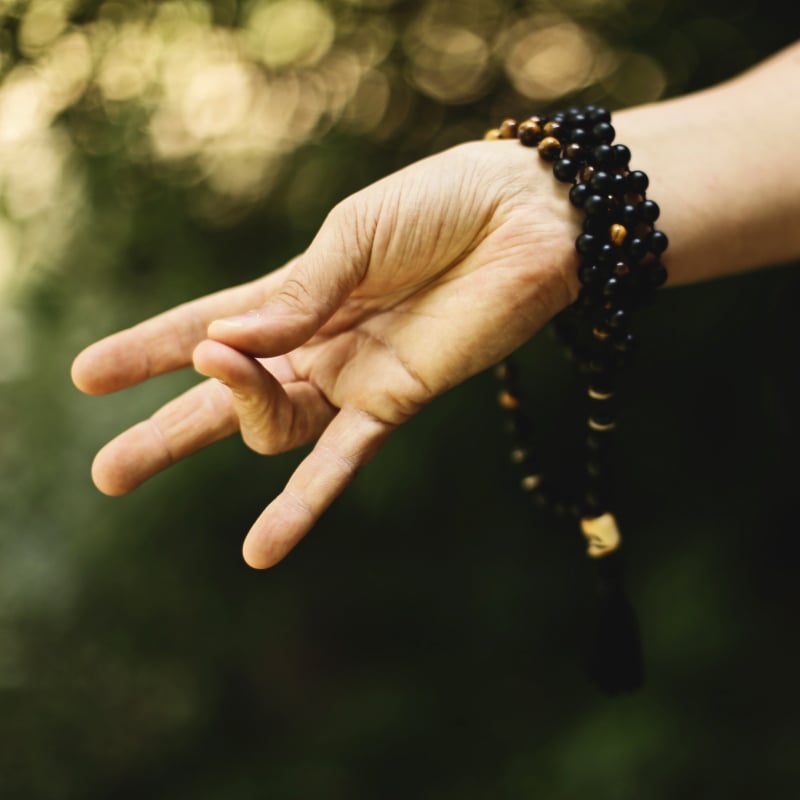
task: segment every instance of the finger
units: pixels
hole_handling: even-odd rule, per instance
[[[114,496],[128,493],[153,475],[202,448],[236,432],[238,424],[230,393],[221,383],[211,380],[197,385],[161,408],[150,418],[135,425],[105,445],[97,454],[92,465],[92,478],[98,489],[105,494]]]
[[[307,250],[294,261],[281,283],[261,306],[241,315],[214,320],[208,327],[208,337],[255,356],[275,356],[289,352],[307,342],[339,308],[364,277],[369,261],[369,235],[363,233],[364,225],[358,225],[356,205],[352,202],[335,208],[330,214]]]
[[[283,280],[288,265],[255,281],[215,293],[191,302],[183,304],[143,322],[93,343],[78,354],[72,364],[71,377],[77,388],[88,394],[104,394],[128,387],[154,376],[190,365],[193,348],[206,337],[206,329],[210,321],[219,317],[244,312],[263,302]]]
[[[258,361],[222,343],[206,340],[195,349],[193,358],[196,369],[202,374],[223,381],[230,391],[234,409],[238,418],[241,435],[247,445],[260,454],[274,454],[302,445],[319,435],[334,415],[335,411],[318,389],[305,381],[288,382],[284,385]]]
[[[311,453],[301,462],[284,489],[267,507],[253,525],[243,544],[243,556],[249,566],[260,569],[272,566],[281,560],[306,534],[330,505],[353,479],[357,473],[377,452],[396,426],[382,421],[358,409],[346,407],[339,412],[322,434]]]

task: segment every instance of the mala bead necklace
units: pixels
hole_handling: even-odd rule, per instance
[[[552,320],[551,328],[584,381],[586,406],[585,471],[582,485],[565,494],[543,473],[531,441],[531,423],[523,405],[518,370],[510,357],[498,365],[495,372],[500,382],[499,403],[507,417],[507,427],[513,439],[511,458],[520,470],[521,487],[538,510],[551,512],[557,519],[573,518],[584,536],[594,575],[593,617],[590,621],[586,668],[593,681],[608,694],[637,689],[643,683],[643,661],[637,621],[624,589],[621,537],[613,507],[608,453],[617,418],[616,393],[619,373],[629,364],[637,343],[632,324],[636,310],[652,302],[656,291],[668,279],[660,257],[669,244],[666,235],[654,227],[659,215],[658,204],[647,198],[648,178],[644,172],[630,169],[631,152],[624,144],[614,144],[615,133],[608,110],[592,105],[522,120],[507,119],[486,133],[485,139],[517,139],[523,146],[536,148],[540,157],[551,164],[555,179],[569,185],[569,201],[585,214],[581,232],[574,243],[580,258],[578,299]]]

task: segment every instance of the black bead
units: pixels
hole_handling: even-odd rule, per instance
[[[625,353],[629,353],[635,350],[638,343],[637,339],[633,333],[628,332],[614,338],[613,342],[616,350]]]
[[[627,203],[628,204],[623,205],[621,212],[621,221],[623,225],[629,229],[631,229],[636,225],[639,220],[638,210],[636,205]]]
[[[598,194],[589,194],[583,204],[583,209],[588,216],[601,216],[606,217],[608,212],[608,202],[605,195]]]
[[[611,398],[606,400],[598,400],[594,399],[590,400],[589,409],[590,407],[589,416],[601,425],[608,425],[615,421],[617,414],[616,403]]]
[[[610,144],[613,140],[615,136],[615,129],[608,121],[602,121],[595,124],[592,129],[592,136],[599,142],[605,144]]]
[[[622,281],[618,277],[612,276],[607,279],[603,287],[603,295],[608,298],[615,298],[619,296],[624,287]]]
[[[622,330],[627,328],[630,322],[630,312],[618,308],[609,315],[607,323],[612,330]]]
[[[654,287],[660,287],[666,282],[668,275],[666,268],[659,262],[653,263],[648,271],[648,277],[650,285]]]
[[[625,248],[631,257],[637,261],[641,260],[648,252],[648,240],[642,237],[634,236],[626,240],[625,244]]]
[[[663,232],[654,230],[649,234],[648,241],[648,249],[656,255],[659,255],[667,249],[668,243],[668,238]]]
[[[604,242],[597,251],[596,259],[599,263],[608,265],[616,262],[617,258],[617,250],[616,246],[609,242]]]
[[[602,374],[593,375],[589,382],[589,388],[590,390],[600,394],[609,394],[614,392],[616,383],[615,380],[615,376],[610,371]]]
[[[575,178],[580,167],[580,162],[567,158],[561,158],[555,162],[553,169],[553,173],[557,180],[567,183],[571,183]]]
[[[648,176],[643,171],[635,170],[629,173],[626,177],[627,191],[633,194],[644,194],[649,184]]]
[[[591,234],[583,233],[576,239],[575,247],[583,255],[590,255],[596,252],[600,243],[597,237]]]
[[[570,142],[585,146],[593,143],[591,133],[583,127],[577,127],[569,131],[568,138]]]
[[[581,209],[585,200],[588,196],[590,192],[588,185],[584,183],[576,183],[569,189],[569,199],[572,204]]]
[[[610,112],[606,109],[602,107],[590,106],[587,109],[587,115],[590,120],[595,123],[602,122],[610,122],[611,118]]]
[[[601,167],[610,167],[614,165],[615,161],[615,156],[613,148],[607,144],[601,144],[593,148],[591,155],[591,161],[594,166]]]
[[[593,288],[599,286],[602,276],[601,268],[596,264],[589,264],[581,267],[579,271],[579,279],[582,285],[588,288]]]
[[[612,193],[617,197],[622,197],[626,192],[626,177],[623,173],[615,172],[613,175],[613,182]]]
[[[652,223],[658,219],[660,212],[659,206],[653,200],[645,200],[638,206],[640,218],[645,222]]]
[[[588,477],[594,479],[598,479],[607,474],[608,469],[608,465],[603,462],[590,459],[586,463],[586,472]]]
[[[590,430],[585,439],[586,448],[590,453],[604,455],[608,453],[612,437],[609,436],[610,431],[598,431]]]
[[[597,170],[591,177],[588,184],[591,190],[597,194],[606,195],[611,194],[613,187],[613,178],[612,174],[602,170]]]
[[[507,434],[519,442],[523,442],[529,440],[531,435],[531,431],[530,424],[525,416],[511,411],[507,416],[505,422],[505,429]]]
[[[628,166],[631,158],[631,152],[629,148],[622,144],[614,145],[614,162],[617,167],[623,168]]]
[[[584,219],[582,226],[583,232],[592,234],[602,239],[607,234],[608,226],[608,220],[607,215],[595,214],[597,215],[587,215]]]

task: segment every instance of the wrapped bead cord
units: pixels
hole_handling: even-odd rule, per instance
[[[578,274],[581,287],[577,300],[553,319],[551,328],[586,383],[586,456],[584,485],[577,491],[557,491],[534,462],[531,424],[517,382],[517,369],[510,358],[498,365],[495,372],[502,386],[498,402],[508,416],[507,428],[513,440],[511,460],[522,469],[521,488],[530,496],[536,508],[575,518],[588,546],[587,553],[597,565],[598,595],[605,610],[606,639],[593,632],[599,650],[589,658],[597,682],[609,693],[637,688],[643,677],[635,618],[622,591],[620,549],[622,538],[611,507],[609,463],[610,437],[617,425],[616,376],[629,363],[638,343],[632,325],[635,312],[653,300],[655,290],[664,284],[668,275],[660,259],[669,244],[666,235],[654,227],[661,210],[647,195],[650,180],[642,170],[630,170],[631,152],[627,146],[614,142],[616,134],[609,110],[591,105],[545,116],[537,115],[520,121],[508,118],[486,133],[485,139],[517,139],[524,147],[535,148],[541,158],[551,165],[555,180],[570,184],[569,202],[586,215],[574,247],[581,258]],[[600,653],[611,640],[620,658],[612,667]]]

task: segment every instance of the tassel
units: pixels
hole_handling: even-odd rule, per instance
[[[643,686],[643,656],[639,627],[635,612],[625,593],[622,555],[619,549],[620,538],[613,515],[605,514],[600,517],[582,520],[582,529],[589,542],[589,552],[594,572],[594,593],[592,599],[592,608],[587,620],[585,663],[589,678],[600,690],[609,695],[635,691]]]

